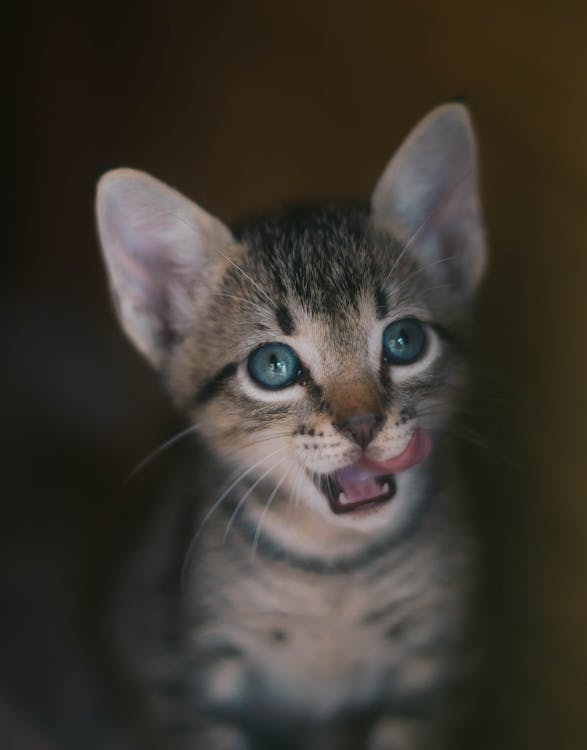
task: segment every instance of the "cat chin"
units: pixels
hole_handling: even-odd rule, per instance
[[[351,553],[363,545],[394,536],[410,523],[419,508],[423,488],[419,479],[419,466],[395,476],[396,491],[389,500],[366,507],[361,510],[342,514],[333,512],[327,499],[310,480],[299,496],[299,507],[289,516],[285,513],[267,514],[267,529],[271,535],[278,537],[284,546],[304,546],[299,551],[328,556],[328,543],[336,544],[336,555]]]

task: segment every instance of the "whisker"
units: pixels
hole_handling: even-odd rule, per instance
[[[182,440],[198,430],[203,425],[203,421],[192,425],[171,437],[151,451],[135,465],[122,482],[122,487],[125,488],[132,480],[137,475],[142,471],[154,460],[167,450]],[[291,434],[288,430],[277,433],[273,432],[271,434],[249,441],[245,445],[240,445],[232,451],[224,453],[224,457],[227,458],[242,450],[259,444],[264,442],[271,441],[278,438],[287,437]]]
[[[254,300],[224,292],[213,292],[210,296],[229,299],[233,300],[244,306],[245,305],[249,307],[248,311],[252,314],[256,314],[260,321],[264,321],[266,325],[272,326],[274,319],[274,311],[261,303],[258,299]]]
[[[401,295],[410,284],[413,278],[419,275],[419,274],[427,272],[431,267],[445,263],[449,263],[459,257],[455,254],[452,255],[437,259],[424,264],[413,270],[400,280],[396,288],[396,294]],[[389,279],[389,274],[385,280]]]
[[[495,441],[489,438],[478,431],[462,425],[447,425],[440,427],[427,427],[429,431],[447,435],[452,438],[472,446],[480,452],[484,460],[491,458],[496,459],[510,468],[518,472],[524,472],[524,467],[510,455],[503,452],[495,443]]]
[[[195,432],[201,425],[201,423],[196,423],[176,434],[158,446],[145,456],[129,473],[123,481],[122,486],[126,487],[132,479],[156,458],[168,449],[189,435]]]
[[[287,524],[289,528],[291,522],[292,514],[293,507],[297,505],[297,498],[300,492],[302,480],[305,472],[304,466],[298,466],[298,475],[293,493],[290,491],[288,500],[287,519]]]
[[[329,494],[334,495],[334,488],[332,483],[332,479],[331,475],[326,475],[326,482],[329,493]]]
[[[219,249],[216,246],[214,249],[239,272],[255,287],[274,309],[277,309],[277,305],[260,285],[239,265]]]
[[[301,508],[300,497],[301,493],[298,493],[295,505],[298,517],[298,520],[301,511],[300,508]],[[310,470],[310,474],[311,474],[310,478],[313,484],[316,485],[316,478],[317,474],[314,470]]]
[[[203,527],[208,521],[213,513],[222,502],[240,481],[252,472],[256,468],[275,455],[286,449],[285,445],[264,456],[256,462],[248,467],[237,476],[220,495],[209,510],[205,515],[200,524],[196,533],[196,537],[200,533]]]
[[[180,580],[182,588],[183,588],[188,565],[196,543],[202,530],[214,513],[220,506],[224,500],[236,486],[241,481],[255,469],[276,454],[286,449],[286,445],[281,447],[263,457],[243,471],[229,485],[214,502],[202,519],[188,546],[182,566]]]
[[[245,304],[247,304],[264,311],[266,308],[259,308],[259,302],[254,300],[248,299],[247,298],[225,292],[214,292],[209,296],[217,297],[221,297],[229,299]]]
[[[279,439],[291,437],[291,431],[282,431],[280,432],[273,432],[241,444],[231,446],[231,450],[223,451],[221,458],[224,460],[231,458],[236,454],[242,453],[248,449],[268,442],[273,442]],[[228,442],[231,436],[220,436]]]
[[[287,456],[270,467],[258,477],[254,483],[252,484],[241,498],[235,507],[227,523],[223,538],[223,543],[225,543],[231,527],[235,519],[246,500],[267,475],[273,471],[278,466],[284,462],[287,458]]]
[[[442,284],[437,284],[426,288],[420,291],[421,294],[428,294],[434,291],[441,289],[454,289],[456,284],[448,283],[444,283]]]
[[[299,508],[301,489],[301,481],[300,481],[296,490],[295,507]],[[310,477],[313,482],[314,477],[314,473],[311,469],[310,472]]]
[[[384,281],[384,286],[386,285],[401,261],[403,257],[421,232],[428,224],[433,217],[439,212],[441,206],[435,206],[435,208],[428,213],[421,222],[407,239],[393,264]],[[474,169],[470,168],[455,182],[449,193],[450,197],[458,188],[472,173]]]
[[[291,464],[286,470],[279,481],[275,486],[269,497],[269,498],[262,512],[256,528],[251,550],[251,561],[254,562],[256,554],[260,535],[263,523],[266,515],[280,486],[281,485],[292,468]]]
[[[312,481],[315,486],[320,486],[320,473],[316,471],[312,471]]]
[[[248,280],[261,294],[270,304],[276,310],[277,305],[260,285],[237,263],[223,252],[217,247],[214,247],[214,250]],[[192,229],[197,230],[197,227],[191,222],[184,217],[172,211],[167,212],[179,221]]]
[[[457,259],[459,257],[455,254],[436,259],[420,266],[414,270],[410,272],[407,276],[402,279],[402,283],[409,281],[413,277],[425,272],[429,271],[432,267],[446,263],[450,262]]]
[[[425,227],[436,212],[436,208],[429,213],[407,239],[384,280],[383,285],[386,285],[401,261],[403,257],[407,252],[419,234]]]

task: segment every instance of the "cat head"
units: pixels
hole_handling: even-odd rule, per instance
[[[467,328],[471,303],[485,266],[485,245],[478,190],[476,145],[467,109],[453,103],[437,108],[419,123],[394,155],[373,191],[370,207],[297,208],[231,229],[179,193],[144,173],[128,169],[113,170],[100,179],[97,198],[98,229],[115,305],[122,327],[141,353],[161,372],[177,406],[189,415],[212,450],[243,473],[243,488],[256,482],[275,509],[292,502],[323,523],[357,532],[381,532],[409,516],[425,461],[464,384],[464,370],[458,343]]]

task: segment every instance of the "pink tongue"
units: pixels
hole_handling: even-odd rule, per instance
[[[355,502],[375,497],[383,493],[380,485],[375,478],[376,475],[367,467],[363,468],[360,461],[335,472],[336,479],[344,494],[346,502]]]
[[[334,475],[344,494],[346,501],[350,503],[377,497],[383,493],[381,478],[407,469],[423,461],[430,454],[431,442],[429,435],[418,428],[402,453],[381,463],[372,461],[367,458],[363,458],[353,464],[338,470]]]

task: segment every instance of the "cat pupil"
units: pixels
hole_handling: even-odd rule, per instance
[[[282,360],[278,360],[277,355],[273,354],[270,359],[271,369],[278,374],[285,372],[285,364]]]

